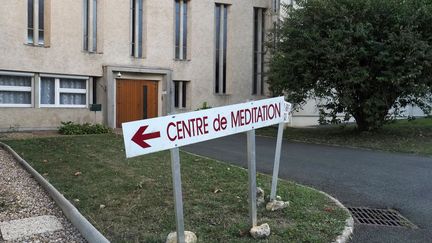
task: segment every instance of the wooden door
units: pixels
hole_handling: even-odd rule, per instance
[[[139,120],[150,118],[157,117],[158,113],[158,101],[157,96],[158,90],[158,86],[156,81],[133,80],[117,80],[116,93],[116,124],[117,128],[121,128],[121,124],[124,122]]]

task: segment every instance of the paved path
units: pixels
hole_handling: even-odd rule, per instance
[[[432,158],[411,155],[372,151],[360,149],[352,149],[329,146],[298,143],[283,142],[280,170],[280,177],[318,188],[334,196],[347,206],[361,206],[397,209],[406,217],[420,228],[416,230],[384,227],[363,226],[355,225],[353,242],[432,242]],[[242,166],[247,168],[246,153],[246,136],[241,134],[184,147],[187,151],[225,161]],[[271,174],[273,166],[275,139],[262,137],[257,137],[257,170],[266,173]]]

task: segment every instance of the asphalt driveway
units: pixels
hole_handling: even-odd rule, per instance
[[[425,157],[412,155],[318,145],[287,142],[283,142],[279,177],[317,188],[326,192],[337,198],[346,206],[359,206],[396,209],[404,216],[419,227],[419,229],[411,229],[376,226],[367,226],[355,225],[353,242],[432,242],[432,157]],[[242,166],[247,168],[246,151],[246,134],[240,134],[184,147],[184,150]],[[257,137],[257,170],[268,174],[272,174],[275,143],[276,139],[264,137]]]

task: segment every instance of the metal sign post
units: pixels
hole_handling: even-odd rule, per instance
[[[178,148],[170,149],[171,155],[171,161],[172,175],[174,192],[175,206],[176,225],[177,237],[177,243],[184,243],[185,241],[184,223],[183,210],[182,189],[181,178],[180,157]]]
[[[276,145],[275,155],[273,172],[272,183],[270,198],[270,200],[275,200],[276,198],[277,183],[278,179],[279,168],[281,153],[281,149],[283,137],[284,123],[279,123],[278,130]]]
[[[248,166],[249,188],[249,205],[250,223],[253,228],[257,225],[257,208],[256,203],[257,205],[256,198],[256,165],[255,134],[255,130],[252,130],[247,132],[247,152]]]

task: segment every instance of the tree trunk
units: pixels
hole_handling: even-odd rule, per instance
[[[385,119],[388,113],[389,108],[384,108],[375,113],[369,112],[371,113],[367,113],[360,109],[355,112],[354,112],[353,116],[356,120],[357,128],[360,131],[370,131],[378,129],[383,126],[384,122],[385,124]],[[370,118],[376,116],[374,115],[378,115],[378,118],[374,119]]]
[[[357,125],[357,129],[360,131],[367,131],[371,130],[370,128],[370,124],[366,121],[365,117],[361,114],[355,113],[357,114],[353,114],[353,116],[355,119]]]

